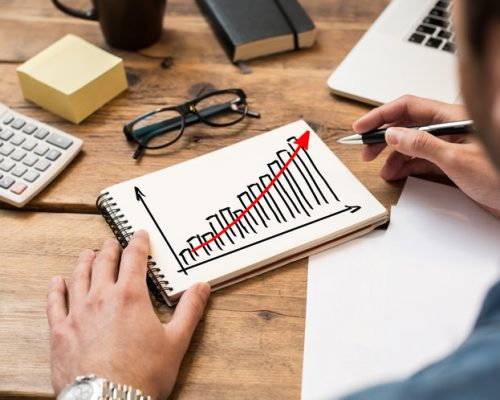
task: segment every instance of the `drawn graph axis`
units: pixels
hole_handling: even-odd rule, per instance
[[[343,204],[308,152],[309,130],[297,139],[293,136],[287,139],[285,144],[286,148],[277,151],[275,159],[267,163],[268,171],[246,186],[243,192],[235,196],[236,205],[226,205],[205,219],[206,228],[202,231],[191,235],[186,241],[187,246],[180,251],[175,250],[161,226],[148,206],[145,194],[135,186],[135,194],[137,201],[141,203],[179,266],[178,273],[189,275],[187,271],[289,233],[347,212],[354,213],[362,208],[359,206],[345,205],[341,208]],[[306,217],[311,220],[296,221],[301,225],[285,228],[276,233],[266,235],[265,231],[273,225],[287,224],[300,217]],[[335,204],[339,205],[327,215],[314,215],[321,207]],[[258,234],[260,230],[260,235],[251,239],[251,235]],[[196,253],[202,251],[203,255]]]
[[[138,187],[134,187],[134,189],[137,201],[141,202],[160,233],[163,239],[172,253],[175,259],[181,268],[179,272],[183,272],[187,276],[187,272],[178,258],[173,248],[157,221],[153,214],[147,205],[144,198],[146,197]]]
[[[305,227],[339,215],[340,214],[350,211],[351,213],[355,213],[361,209],[361,206],[345,206],[345,208],[341,210],[328,215],[317,219],[289,229],[285,231],[275,234],[265,238],[232,250],[211,258],[207,260],[185,267],[178,261],[181,268],[176,272],[181,272],[187,274],[188,270],[195,268],[221,258],[227,256],[254,246],[281,236]]]

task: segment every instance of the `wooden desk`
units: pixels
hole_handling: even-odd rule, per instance
[[[368,164],[360,162],[358,148],[338,146],[335,139],[348,133],[352,122],[368,110],[366,106],[331,96],[326,86],[328,76],[389,1],[305,0],[301,1],[316,23],[318,30],[317,42],[313,49],[248,62],[252,72],[246,75],[230,63],[194,3],[183,0],[168,0],[164,36],[160,44],[142,54],[111,50],[124,59],[130,86],[128,91],[77,126],[71,124],[25,101],[22,96],[15,73],[18,65],[65,34],[74,33],[106,49],[97,24],[68,17],[57,11],[48,0],[3,0],[0,10],[0,100],[15,109],[74,134],[84,140],[84,151],[60,177],[22,211],[0,204],[2,243],[0,250],[0,395],[43,397],[51,395],[48,346],[48,329],[45,314],[45,296],[49,278],[55,274],[69,275],[79,251],[85,247],[97,249],[112,234],[94,207],[95,198],[103,187],[206,153],[300,118],[309,122],[330,147],[386,207],[396,203],[401,185],[389,185],[378,177],[381,161]],[[185,399],[298,398],[300,394],[306,295],[307,261],[303,260],[271,273],[214,293],[182,367],[173,397]],[[161,104],[178,104],[210,88],[243,87],[248,94],[251,107],[262,113],[262,118],[217,132],[201,126],[191,127],[177,144],[158,154],[145,157],[137,164],[132,159],[133,148],[127,144],[121,132],[123,123]],[[173,56],[173,66],[164,69],[160,63],[165,56]],[[168,318],[170,310],[159,310],[163,320]]]

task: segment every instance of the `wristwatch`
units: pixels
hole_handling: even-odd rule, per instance
[[[117,400],[151,400],[151,396],[143,395],[141,391],[130,386],[120,384],[116,384],[101,378],[98,378],[94,375],[88,375],[86,376],[80,376],[76,377],[74,382],[70,384],[61,392],[57,398],[59,400],[106,400],[110,399]]]

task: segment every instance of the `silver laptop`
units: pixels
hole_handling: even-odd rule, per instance
[[[460,103],[459,87],[454,38],[451,17],[451,0],[393,0],[329,78],[328,85],[333,93],[375,105],[386,103],[406,94],[411,94],[452,103]]]

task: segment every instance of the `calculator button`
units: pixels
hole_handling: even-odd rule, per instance
[[[15,183],[15,181],[12,177],[8,176],[5,176],[0,182],[0,187],[4,189],[7,189]]]
[[[23,131],[24,133],[29,134],[31,135],[37,128],[37,126],[32,123],[28,123],[24,128]]]
[[[16,161],[20,161],[25,157],[27,153],[24,151],[20,150],[16,150],[11,156],[12,159]]]
[[[50,135],[46,140],[48,143],[56,146],[63,149],[67,149],[73,144],[72,140],[66,137],[59,134],[53,132]]]
[[[22,148],[26,150],[31,151],[36,147],[37,143],[31,139],[30,139],[23,144]]]
[[[14,117],[10,115],[6,117],[3,121],[3,123],[7,125],[11,123],[14,119]]]
[[[54,161],[58,159],[61,154],[62,153],[54,149],[52,149],[47,153],[46,158],[51,161]]]
[[[18,195],[22,194],[27,188],[27,185],[23,183],[19,182],[18,181],[10,190],[11,192]]]
[[[10,139],[14,134],[13,132],[7,129],[0,132],[0,139],[1,139],[6,141]]]
[[[37,157],[33,155],[29,155],[23,160],[23,164],[29,167],[31,167],[38,161],[38,157]]]
[[[30,170],[25,174],[24,179],[25,180],[31,183],[32,182],[34,182],[40,175],[39,173]]]
[[[25,137],[21,135],[15,135],[10,141],[10,143],[16,146],[18,146],[22,144],[25,140]]]
[[[9,144],[6,144],[0,148],[0,154],[5,155],[3,156],[7,156],[9,155],[14,151],[14,147]]]
[[[39,139],[44,139],[49,133],[49,131],[47,129],[43,128],[37,128],[39,129],[35,132],[34,136]]]
[[[25,172],[26,174],[27,169],[25,166],[21,165],[17,165],[11,172],[11,174],[17,177],[21,177]]]
[[[5,159],[0,165],[0,169],[6,172],[10,171],[15,165],[15,162],[11,161],[13,160]]]
[[[44,159],[41,159],[36,163],[35,168],[38,170],[43,172],[44,171],[52,164],[50,162]]]
[[[21,129],[26,123],[27,122],[20,118],[16,118],[11,124],[11,127],[15,129]]]
[[[35,154],[41,156],[42,156],[48,151],[49,147],[43,144],[39,144],[34,151]]]

